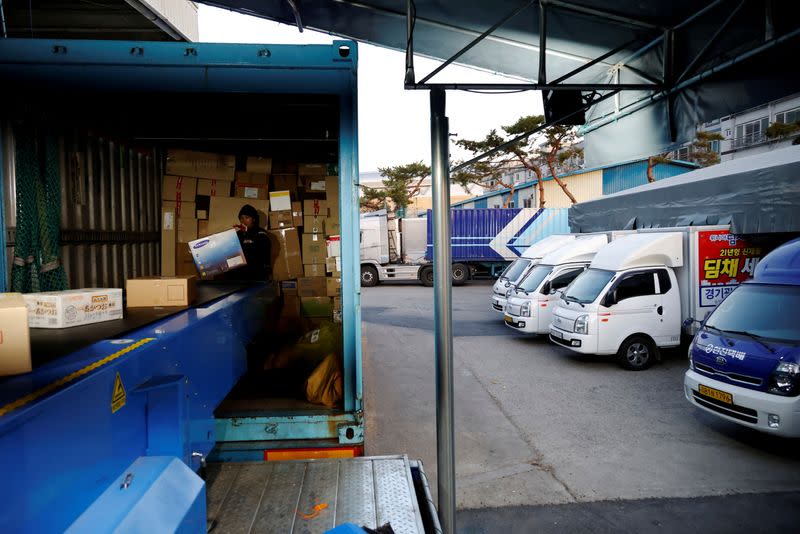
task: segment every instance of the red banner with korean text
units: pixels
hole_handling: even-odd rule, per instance
[[[755,268],[762,256],[762,251],[760,247],[751,246],[746,240],[725,230],[698,231],[698,240],[700,303],[700,307],[713,307],[719,304],[737,285],[753,276]]]

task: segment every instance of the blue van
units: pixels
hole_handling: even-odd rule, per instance
[[[685,374],[684,384],[685,396],[695,406],[730,421],[765,432],[787,437],[800,437],[800,299],[800,239],[794,239],[771,252],[759,262],[752,279],[740,285],[703,321],[689,348],[689,368]]]

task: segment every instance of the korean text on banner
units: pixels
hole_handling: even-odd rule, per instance
[[[698,231],[698,255],[699,267],[700,307],[713,307],[717,305],[742,282],[752,277],[756,266],[762,257],[762,249],[751,245],[740,237],[725,230]]]

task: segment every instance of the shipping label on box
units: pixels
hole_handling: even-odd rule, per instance
[[[305,277],[322,277],[326,276],[326,270],[325,265],[319,264],[304,264],[304,273]]]
[[[304,233],[302,241],[302,264],[324,264],[327,257],[327,251],[324,237],[320,234],[312,234]]]
[[[268,190],[266,186],[261,186],[253,184],[242,184],[238,182],[236,184],[236,198],[253,199],[261,199],[263,200],[268,198]]]
[[[331,277],[325,278],[327,285],[326,289],[328,297],[337,297],[341,296],[341,277]]]
[[[126,282],[126,308],[163,306],[167,307],[176,306],[187,306],[194,301],[196,294],[196,275],[165,277],[145,277],[129,279]]]
[[[272,211],[291,211],[291,195],[289,191],[275,191],[269,192],[270,206]]]
[[[305,200],[303,203],[303,211],[305,217],[312,216],[327,216],[327,205],[325,200],[310,199],[312,200]]]
[[[236,156],[186,150],[168,149],[166,172],[170,174],[227,181],[233,181],[235,174]]]
[[[32,366],[28,313],[24,297],[19,293],[0,293],[0,376],[6,376],[31,372]]]
[[[309,192],[322,193],[326,193],[326,182],[323,176],[302,176],[301,178],[305,191]]]
[[[297,296],[298,292],[298,284],[296,280],[289,280],[280,282],[280,287],[282,295],[287,296]]]
[[[25,294],[24,298],[28,313],[28,322],[31,327],[38,328],[63,328],[96,323],[123,318],[123,308],[122,289],[112,288],[89,288],[72,290]]]
[[[337,257],[341,256],[341,243],[339,235],[332,235],[326,239],[326,243],[327,255],[329,258],[333,257]]]
[[[209,224],[209,232],[213,234],[225,231],[239,224],[238,214],[242,207],[248,204],[254,207],[259,215],[259,225],[262,227],[268,224],[269,201],[263,200],[234,198],[210,197]]]
[[[299,227],[303,225],[303,220],[302,203],[299,201],[292,201],[291,205],[292,209],[293,225]]]
[[[299,236],[296,228],[288,228],[277,230],[269,230],[273,263],[273,278],[278,281],[284,281],[299,278],[303,276],[303,265],[301,257],[301,252]]]
[[[236,182],[239,183],[263,187],[267,189],[269,181],[269,175],[266,173],[248,172],[236,171]]]
[[[318,297],[327,296],[327,285],[326,281],[329,279],[324,276],[319,277],[303,277],[298,279],[298,295],[301,297]]]
[[[327,164],[317,163],[299,163],[298,166],[298,174],[302,176],[322,176],[324,177],[327,173]]]
[[[295,226],[291,211],[271,211],[269,215],[269,229],[277,229],[293,227]]]
[[[169,175],[163,176],[162,201],[179,201],[194,202],[197,191],[197,179],[192,177]]]
[[[196,268],[200,278],[204,278],[232,270],[247,265],[236,231],[231,229],[223,232],[213,234],[207,237],[190,242],[189,245]]]
[[[296,174],[273,174],[272,177],[273,187],[275,191],[287,190],[293,195],[297,195],[298,183],[298,178]]]
[[[272,158],[261,157],[251,156],[247,157],[246,164],[246,169],[248,173],[255,173],[270,174],[272,171]]]
[[[326,218],[323,216],[305,216],[303,224],[304,232],[306,233],[325,234],[325,226]]]
[[[212,196],[231,197],[231,182],[213,179],[197,179],[197,195],[208,196]]]
[[[300,297],[302,314],[306,317],[332,317],[332,308],[331,299],[326,296],[322,297]]]

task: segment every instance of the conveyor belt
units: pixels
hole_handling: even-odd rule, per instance
[[[153,307],[126,309],[122,319],[62,329],[31,328],[31,342],[33,365],[37,367],[67,355],[102,340],[123,337],[127,333],[184,310],[189,307]],[[253,285],[248,282],[225,281],[227,282],[202,282],[197,284],[197,298],[191,307],[199,307]],[[269,291],[268,286],[264,289]]]
[[[415,492],[408,458],[404,456],[387,456],[329,460],[315,460],[249,463],[208,464],[207,507],[208,518],[213,524],[213,532],[250,532],[323,533],[337,525],[348,522],[372,528],[389,523],[396,534],[421,534],[425,532],[421,513]]]

